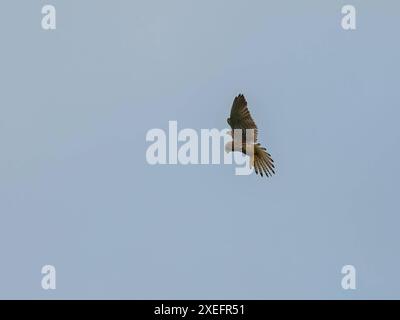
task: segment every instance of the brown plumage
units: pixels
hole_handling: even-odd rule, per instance
[[[247,106],[247,102],[243,94],[240,94],[234,99],[230,115],[230,117],[226,120],[232,129],[230,133],[233,137],[233,141],[227,144],[224,148],[228,151],[238,151],[250,156],[250,160],[251,166],[254,166],[256,174],[271,176],[274,172],[275,174],[273,161],[270,154],[257,142],[258,134],[258,129],[253,119],[252,118]],[[242,132],[234,132],[240,129]]]

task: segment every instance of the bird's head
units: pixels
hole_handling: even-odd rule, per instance
[[[233,141],[229,141],[231,142],[227,142],[225,145],[225,152],[228,153],[233,151]]]

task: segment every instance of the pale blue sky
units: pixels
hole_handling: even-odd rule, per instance
[[[0,298],[141,298],[224,298],[228,299],[309,298],[400,298],[399,224],[400,136],[399,44],[400,6],[399,1],[319,1],[315,0],[235,1],[134,1],[56,0],[42,1],[2,0],[0,6],[0,31],[2,42],[0,57]],[[260,140],[270,151],[277,166],[277,174],[268,180],[255,176],[235,176],[231,166],[148,166],[145,158],[147,129],[168,127],[168,120],[177,120],[180,128],[225,128],[233,97],[240,92],[245,94],[260,130]],[[357,31],[344,31],[340,26],[341,6],[352,3],[357,9]],[[57,8],[57,31],[41,30],[41,6],[51,3]],[[340,269],[348,263],[357,268],[357,291],[342,291]],[[45,292],[41,287],[41,266],[53,264],[57,271],[57,290]]]

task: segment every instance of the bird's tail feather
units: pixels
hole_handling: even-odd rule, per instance
[[[254,145],[254,156],[251,162],[252,163],[254,163],[254,167],[256,172],[256,174],[260,174],[262,177],[264,174],[268,177],[275,173],[274,169],[275,167],[273,163],[274,162],[271,156],[266,150],[267,149],[263,147],[258,143]]]

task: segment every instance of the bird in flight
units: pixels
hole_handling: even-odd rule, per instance
[[[253,119],[252,118],[247,106],[247,102],[243,94],[239,94],[234,100],[231,110],[230,117],[226,120],[232,129],[229,133],[232,137],[234,139],[225,145],[225,151],[230,152],[237,151],[247,155],[250,157],[250,166],[254,167],[256,174],[264,175],[268,177],[275,173],[273,161],[270,154],[257,141],[258,129]]]

